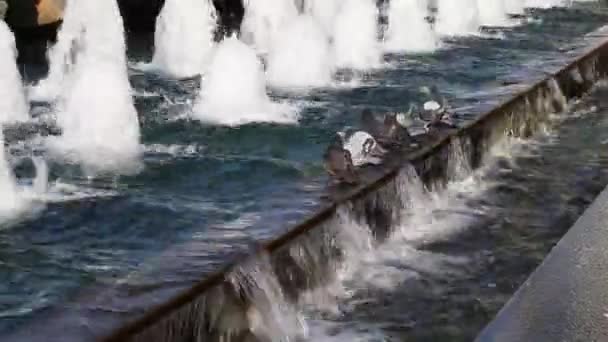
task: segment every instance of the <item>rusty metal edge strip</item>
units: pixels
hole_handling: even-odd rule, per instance
[[[359,186],[346,195],[321,208],[309,218],[296,225],[277,238],[264,243],[251,253],[237,258],[220,269],[208,275],[202,280],[188,289],[178,294],[167,301],[151,309],[142,316],[120,327],[99,340],[104,342],[127,341],[131,337],[187,304],[211,288],[218,285],[225,279],[225,275],[229,272],[244,259],[260,253],[272,253],[281,247],[289,243],[298,237],[312,230],[332,216],[337,208],[346,202],[359,199],[381,187],[395,178],[403,166],[403,163],[387,171],[373,182]],[[506,100],[494,108],[466,124],[457,131],[447,135],[411,154],[406,160],[410,162],[422,160],[449,143],[454,138],[465,134],[487,120],[502,113],[510,106],[514,105],[552,79],[574,68],[588,59],[596,57],[600,50],[608,47],[608,39],[601,42],[574,59],[559,70],[540,80]]]

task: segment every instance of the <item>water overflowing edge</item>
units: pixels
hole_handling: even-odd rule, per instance
[[[449,181],[459,178],[482,165],[491,148],[509,136],[527,138],[540,129],[551,113],[564,111],[569,100],[584,93],[599,79],[607,75],[608,67],[599,62],[608,60],[608,41],[603,41],[551,76],[540,81],[452,134],[440,137],[421,149],[405,156],[399,165],[386,171],[372,182],[347,192],[283,235],[261,246],[252,254],[226,265],[222,270],[210,275],[189,289],[150,311],[138,319],[123,326],[101,340],[106,341],[167,341],[191,338],[208,341],[246,339],[259,326],[285,326],[272,321],[288,315],[289,302],[297,302],[300,295],[332,282],[330,275],[334,274],[346,254],[340,239],[355,223],[368,228],[374,239],[373,244],[379,243],[405,218],[413,191],[419,184],[433,190],[444,188]]]

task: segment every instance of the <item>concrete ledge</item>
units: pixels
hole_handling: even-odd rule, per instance
[[[521,287],[495,318],[482,332],[476,340],[477,342],[550,341],[608,341],[608,188],[606,188],[553,249],[545,260]]]

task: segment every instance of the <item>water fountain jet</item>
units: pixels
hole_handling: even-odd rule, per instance
[[[85,27],[77,43],[83,48],[79,50],[69,83],[65,85],[58,105],[57,122],[62,131],[62,136],[49,138],[49,146],[52,152],[68,162],[80,163],[87,174],[92,176],[101,173],[133,173],[139,170],[140,147],[139,143],[140,131],[137,113],[134,106],[127,72],[123,23],[116,1],[96,0],[87,2],[80,13]]]
[[[380,64],[381,53],[377,37],[378,28],[377,25],[378,9],[374,0],[344,0],[335,20],[333,35],[333,45],[337,68],[347,68],[359,70],[365,70],[376,67]]]
[[[29,119],[28,106],[24,93],[22,80],[16,64],[17,53],[14,35],[4,21],[0,20],[0,124],[26,121]]]
[[[203,73],[211,54],[213,46],[213,36],[216,25],[217,16],[213,4],[208,0],[166,0],[160,14],[157,18],[155,34],[155,50],[151,65],[168,76],[180,79],[194,76]]]
[[[310,15],[302,15],[297,18],[276,36],[269,53],[268,58],[267,78],[271,85],[281,87],[301,87],[324,86],[330,83],[332,75],[332,61],[329,40],[317,21]]]
[[[260,53],[267,53],[277,33],[298,15],[298,11],[293,0],[248,0],[244,2],[245,14],[241,26],[241,39],[248,44],[253,45]]]
[[[287,106],[273,103],[266,92],[265,77],[261,63],[253,49],[235,37],[230,37],[218,44],[217,48],[201,86],[201,91],[193,110],[193,118],[207,123],[233,126],[255,122],[293,123],[297,122],[297,115]]]
[[[480,26],[479,17],[479,11],[476,0],[438,0],[438,10],[436,28],[440,34],[448,36],[461,36],[475,34],[477,33]]]
[[[385,34],[385,50],[389,52],[431,52],[436,50],[439,44],[438,39],[430,24],[426,20],[428,13],[428,0],[392,0],[389,5],[389,24],[387,32]]]

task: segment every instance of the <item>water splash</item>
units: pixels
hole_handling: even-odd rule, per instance
[[[541,8],[546,9],[554,7],[562,7],[567,6],[569,1],[567,0],[525,0],[526,4],[526,7],[535,8]]]
[[[479,15],[479,10],[477,7],[477,0],[438,0],[438,10],[436,28],[439,33],[448,36],[461,36],[465,35],[476,34],[480,26]]]
[[[0,206],[0,217],[3,219],[10,214],[21,210],[24,202],[18,191],[16,181],[13,172],[9,165],[5,155],[4,138],[0,129],[0,189],[1,193]]]
[[[385,50],[392,52],[406,51],[407,52],[431,52],[436,50],[439,45],[438,39],[430,24],[425,19],[428,14],[428,0],[392,0],[389,5],[389,24],[385,39]]]
[[[299,87],[322,86],[329,84],[331,80],[333,69],[329,40],[323,30],[315,19],[308,15],[300,15],[279,33],[274,41],[268,57],[267,79],[271,85],[281,87]]]
[[[34,164],[36,177],[32,180],[32,185],[19,185],[12,170],[12,168],[7,159],[2,130],[0,130],[0,224],[4,225],[13,221],[25,215],[33,209],[36,202],[40,202],[44,197],[48,187],[48,168],[45,161],[41,158],[35,157],[30,158]]]
[[[87,2],[77,1],[67,1],[65,9],[62,24],[57,34],[57,42],[47,51],[47,57],[49,64],[49,72],[46,78],[29,88],[29,97],[34,100],[51,102],[57,98],[61,93],[62,88],[71,74],[76,63],[76,58],[81,47],[78,43],[84,29],[84,24],[82,14]]]
[[[116,1],[97,0],[88,2],[81,9],[80,15],[85,24],[83,34],[77,39],[81,47],[69,84],[65,85],[58,108],[57,121],[62,130],[62,136],[49,138],[49,146],[52,152],[62,159],[81,164],[85,172],[89,175],[100,173],[132,173],[139,170],[140,147],[139,142],[140,132],[138,118],[131,96],[131,90],[127,73],[123,24]]]
[[[333,35],[334,39],[333,43],[334,53],[336,60],[336,66],[340,68],[348,68],[360,70],[364,70],[376,67],[380,64],[381,54],[377,37],[377,26],[378,8],[373,0],[344,0],[335,20]]]
[[[0,20],[0,124],[23,121],[29,120],[28,105],[23,90],[23,85],[16,63],[17,52],[16,48],[14,35],[4,21]]]
[[[477,0],[477,4],[479,12],[479,16],[480,24],[486,26],[505,26],[512,25],[508,17],[507,12],[506,2],[510,0]]]
[[[526,0],[506,0],[505,3],[505,8],[507,13],[513,15],[523,15],[525,12],[525,6]]]
[[[170,77],[179,78],[187,78],[203,73],[211,54],[213,46],[213,36],[216,24],[216,14],[214,6],[207,0],[166,0],[160,14],[157,18],[155,34],[155,50],[151,65]]]
[[[245,14],[241,26],[241,39],[248,44],[255,46],[257,50],[262,53],[266,53],[270,47],[275,36],[286,25],[298,15],[298,12],[294,2],[290,0],[248,0],[244,2]]]
[[[231,37],[219,43],[201,87],[201,92],[193,110],[193,118],[204,122],[232,126],[255,122],[297,123],[297,114],[288,106],[271,102],[266,91],[264,74],[262,66],[254,50],[235,37]]]
[[[311,15],[319,22],[325,31],[328,36],[332,34],[335,17],[340,7],[343,0],[334,0],[330,1],[324,0],[306,0],[304,6],[304,13]]]

